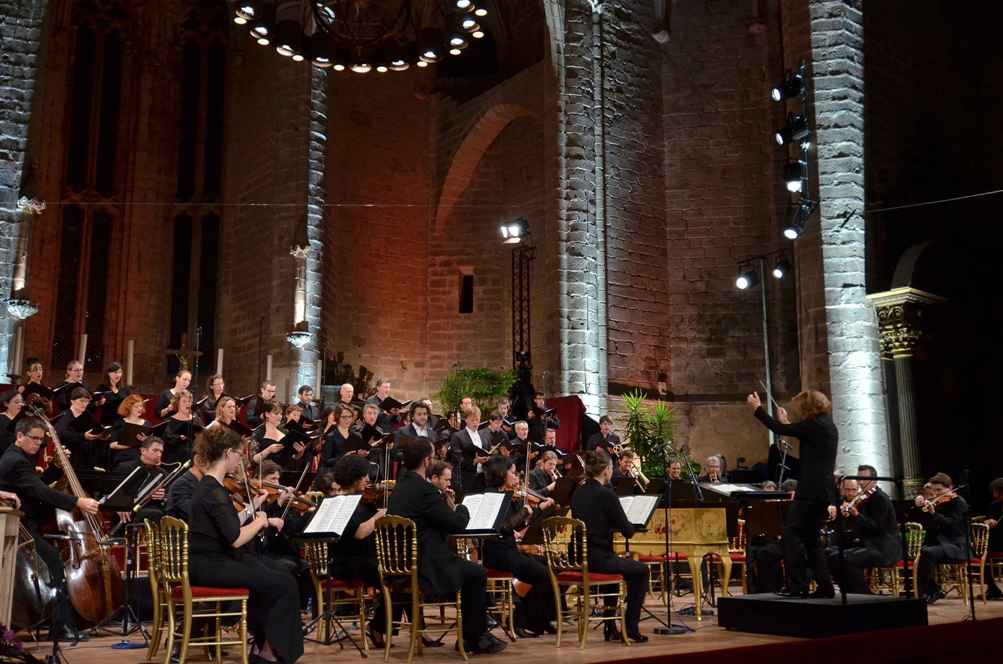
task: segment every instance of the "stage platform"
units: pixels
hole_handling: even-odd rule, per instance
[[[844,636],[810,639],[727,630],[717,624],[717,615],[706,616],[700,624],[691,616],[673,615],[673,623],[689,625],[695,631],[681,636],[660,636],[653,633],[656,623],[650,619],[642,622],[642,630],[651,640],[646,644],[626,646],[604,642],[600,631],[592,631],[586,650],[580,651],[575,640],[565,640],[560,649],[556,649],[554,636],[512,642],[501,655],[474,657],[473,661],[513,662],[520,664],[590,664],[598,662],[629,661],[643,664],[736,663],[809,661],[813,664],[847,661],[862,658],[879,663],[932,661],[945,656],[994,652],[1003,629],[1003,602],[976,603],[977,623],[965,622],[967,608],[957,599],[946,599],[929,608],[928,615],[930,626],[866,632]],[[138,664],[145,661],[145,650],[117,650],[110,648],[121,639],[114,636],[104,636],[66,649],[65,654],[70,664]],[[303,664],[358,661],[362,658],[349,644],[344,648],[307,643],[305,656],[299,661]],[[424,656],[415,660],[424,664],[456,664],[463,661],[453,650],[453,637],[447,635],[445,648],[425,649]],[[394,639],[390,662],[406,662],[406,635]],[[42,661],[49,652],[44,644],[27,644],[32,653]],[[665,607],[650,598],[646,605],[654,614],[664,618]],[[689,596],[674,600],[674,609],[693,606]],[[207,662],[202,650],[191,653],[190,662]],[[371,652],[369,661],[382,662],[382,653]],[[238,662],[236,654],[232,653],[224,662]],[[132,642],[141,642],[141,638],[133,634]]]

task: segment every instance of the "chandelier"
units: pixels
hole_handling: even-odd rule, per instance
[[[237,0],[232,2],[234,23],[247,28],[251,37],[261,46],[274,48],[278,54],[298,62],[309,60],[316,66],[340,71],[349,70],[361,74],[408,70],[412,66],[423,68],[442,61],[448,56],[459,56],[473,41],[485,37],[482,20],[488,13],[482,0]]]

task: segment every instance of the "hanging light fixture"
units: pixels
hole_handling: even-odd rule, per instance
[[[459,56],[468,48],[471,39],[482,39],[486,35],[482,20],[488,13],[483,0],[383,0],[376,2],[365,0],[231,0],[232,16],[235,24],[246,28],[259,45],[273,47],[278,54],[298,62],[309,61],[315,66],[340,71],[348,70],[361,74],[408,70],[413,66],[423,67],[440,62],[448,55]]]

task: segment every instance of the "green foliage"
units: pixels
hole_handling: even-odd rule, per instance
[[[506,397],[515,380],[515,374],[511,370],[495,371],[485,368],[460,368],[453,371],[445,377],[436,396],[441,407],[446,411],[458,408],[461,399],[469,395],[482,410],[491,410],[502,398]]]
[[[677,450],[672,441],[675,422],[675,414],[665,402],[660,401],[649,407],[645,404],[646,394],[638,389],[622,397],[628,413],[625,435],[625,441],[642,459],[642,470],[650,477],[662,477],[665,472],[666,464],[675,461],[683,463],[691,463],[686,454]]]

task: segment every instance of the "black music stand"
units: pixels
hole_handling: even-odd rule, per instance
[[[122,603],[105,619],[93,627],[93,631],[107,630],[109,625],[121,619],[121,640],[110,647],[117,650],[126,650],[146,648],[149,642],[149,637],[139,618],[131,596],[131,586],[135,578],[135,568],[138,563],[138,552],[134,555],[130,555],[133,549],[138,547],[138,538],[134,535],[137,528],[145,527],[143,523],[132,523],[122,522],[125,526],[124,549],[124,558],[126,575]],[[142,488],[143,482],[136,482],[135,478],[143,466],[137,466],[111,493],[101,499],[100,509],[104,511],[132,513],[136,503],[137,495]],[[143,638],[143,643],[133,643],[127,638],[138,630]],[[130,539],[130,530],[133,535]]]
[[[663,575],[663,584],[665,583],[666,571],[669,573],[670,587],[667,593],[667,625],[660,628],[655,628],[654,633],[662,635],[679,635],[694,631],[689,625],[672,623],[673,610],[672,605],[672,583],[673,565],[670,556],[673,532],[672,534],[671,521],[673,494],[673,480],[669,471],[671,464],[666,464],[665,469],[664,489],[661,498],[664,522],[664,538],[666,557]],[[696,477],[687,463],[695,501],[699,503],[703,503],[703,494]]]

